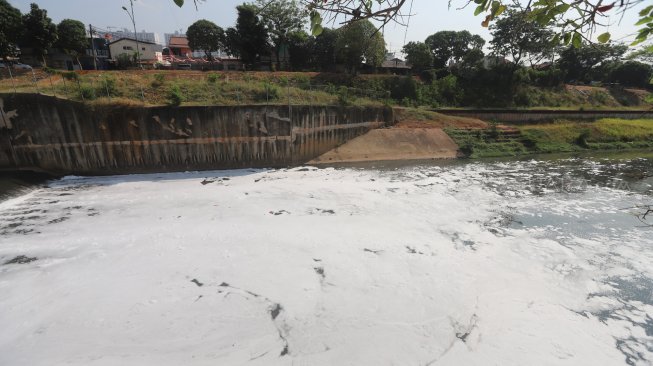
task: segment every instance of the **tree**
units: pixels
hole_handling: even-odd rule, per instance
[[[639,61],[644,63],[653,64],[653,45],[649,45],[641,48],[627,55],[626,59],[630,60]]]
[[[609,2],[585,0],[572,1],[564,0],[548,0],[544,1],[529,1],[527,7],[522,9],[528,11],[528,18],[542,25],[557,23],[556,31],[555,44],[573,45],[578,48],[582,40],[587,40],[586,34],[591,34],[595,31],[597,26],[609,22],[609,17],[622,18],[624,14],[649,0],[634,0]],[[407,15],[403,10],[408,0],[304,0],[311,13],[311,23],[320,25],[322,21],[320,13],[329,14],[331,19],[342,16],[349,22],[355,22],[362,19],[374,19],[381,22],[382,26],[393,20],[401,24]],[[448,0],[451,7],[453,3],[461,4],[460,8],[464,8],[471,4],[475,4],[474,15],[484,14],[485,18],[481,23],[482,27],[487,27],[503,13],[511,3],[520,3],[513,0]],[[653,35],[653,4],[646,7],[639,12],[640,21],[635,24],[640,27],[634,44],[643,42]],[[610,34],[606,32],[598,36],[599,43],[607,43],[610,39]],[[319,32],[320,27],[312,27]]]
[[[338,31],[328,28],[324,28],[320,35],[315,37],[315,45],[313,49],[313,57],[314,59],[313,64],[315,68],[324,71],[333,69],[336,62],[336,43],[338,36]]]
[[[85,27],[83,23],[79,21],[70,19],[64,19],[57,25],[57,31],[59,38],[56,44],[57,47],[72,57],[74,57],[81,69],[82,67],[79,59],[79,55],[84,53],[88,45],[88,40],[87,42]]]
[[[337,58],[341,61],[354,73],[364,60],[368,65],[376,67],[380,66],[384,59],[385,55],[385,42],[381,34],[372,23],[366,20],[362,20],[356,22],[350,23],[338,29],[338,35],[336,41],[335,47]]]
[[[195,22],[189,27],[186,33],[189,42],[189,46],[193,51],[203,50],[206,56],[209,60],[213,60],[213,56],[212,53],[220,49],[224,48],[223,43],[225,36],[223,29],[210,21],[202,19]]]
[[[571,2],[564,0],[548,0],[546,1],[529,1],[527,7],[529,18],[543,25],[554,23],[558,24],[556,36],[553,43],[557,45],[561,43],[565,45],[573,44],[576,48],[580,46],[585,34],[592,34],[596,27],[611,16],[622,18],[624,14],[649,0],[639,0],[617,1],[608,4],[601,1],[580,0]],[[311,32],[316,36],[322,32],[322,18],[320,13],[329,13],[334,20],[339,14],[349,22],[353,22],[364,19],[374,19],[381,22],[383,27],[392,20],[400,22],[407,14],[401,12],[408,0],[302,0],[310,14],[311,22]],[[514,3],[514,0],[475,0],[474,15],[486,14],[481,26],[486,27],[507,9],[507,4]],[[633,45],[644,42],[653,35],[653,4],[646,7],[639,12],[640,20],[635,24],[640,27]],[[463,9],[473,2],[467,0],[449,0],[450,7],[454,3],[461,3]],[[606,32],[598,36],[599,43],[607,43],[610,39],[610,33]],[[184,4],[184,0],[172,0],[180,7]],[[194,0],[197,9],[198,2],[206,0]]]
[[[0,0],[0,57],[6,61],[8,57],[16,55],[16,44],[19,40],[19,37],[22,26],[22,19],[20,11],[12,6],[5,0]]]
[[[432,66],[432,56],[429,47],[425,43],[419,42],[409,42],[402,48],[403,52],[406,56],[406,59],[411,66],[414,71],[419,71],[427,69]]]
[[[299,31],[288,33],[288,40],[290,59],[290,65],[294,71],[308,69],[311,65],[313,51],[315,47],[315,38],[308,35],[305,31],[301,30]]]
[[[552,42],[553,33],[548,27],[534,21],[528,17],[528,13],[515,8],[509,8],[490,28],[493,38],[490,42],[492,50],[495,55],[506,57],[507,56],[511,57],[515,65],[520,65],[527,59],[532,66],[547,58],[551,58],[554,53],[554,46]]]
[[[615,81],[625,86],[646,87],[650,85],[653,74],[653,67],[650,65],[635,61],[629,61],[620,64],[614,68],[611,74],[611,78]]]
[[[47,11],[39,8],[37,4],[32,3],[30,12],[23,15],[23,24],[24,32],[21,44],[32,48],[35,55],[43,60],[43,66],[47,65],[45,57],[48,51],[58,39],[57,31],[57,27],[47,15]]]
[[[482,49],[485,43],[484,39],[478,35],[473,35],[467,31],[441,31],[433,34],[426,38],[425,43],[431,51],[433,59],[434,68],[444,68],[451,62],[457,63],[461,61],[469,51],[477,49]]]
[[[566,74],[566,80],[570,81],[574,80],[579,81],[591,81],[591,72],[593,68],[603,63],[619,60],[627,50],[627,46],[623,45],[605,44],[594,44],[592,45],[583,43],[580,47],[569,46],[560,53],[560,57],[558,61],[558,65],[562,71]]]
[[[260,55],[268,51],[268,33],[266,28],[257,15],[257,8],[252,5],[244,4],[237,7],[238,15],[235,30],[228,33],[227,36],[230,37],[229,46],[232,50],[236,50],[245,65],[252,65],[259,60]]]
[[[230,27],[225,30],[224,38],[222,42],[225,52],[235,57],[240,57],[240,43],[241,43],[239,35],[237,31],[234,27]]]
[[[257,0],[257,9],[262,22],[266,24],[270,37],[271,42],[274,46],[275,53],[277,64],[277,69],[280,69],[280,63],[279,54],[284,46],[288,47],[288,39],[290,33],[301,31],[303,27],[305,19],[307,15],[305,9],[298,4],[295,0],[277,0],[273,1],[267,0]]]

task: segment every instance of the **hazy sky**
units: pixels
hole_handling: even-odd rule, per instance
[[[408,29],[395,24],[386,27],[384,34],[388,50],[399,51],[403,45],[405,36],[407,41],[423,41],[428,35],[441,30],[467,30],[475,34],[479,34],[487,40],[491,38],[488,30],[480,26],[481,16],[474,17],[472,7],[461,10],[448,9],[448,0],[412,0],[412,15]],[[163,41],[163,33],[171,33],[175,30],[186,30],[188,26],[198,19],[209,19],[224,28],[234,25],[236,17],[235,6],[244,2],[235,0],[206,0],[197,11],[190,0],[186,0],[187,4],[181,10],[170,0],[134,0],[134,7],[138,29],[159,33]],[[107,27],[131,28],[131,22],[121,7],[130,5],[128,0],[8,0],[11,4],[24,12],[29,11],[29,4],[33,2],[47,10],[50,17],[56,22],[66,18],[78,19],[85,23],[106,29]],[[633,40],[637,13],[646,4],[642,4],[639,8],[632,9],[626,17],[618,25],[619,18],[612,19],[609,29],[614,39]],[[465,0],[455,0],[454,4],[463,5]],[[405,11],[407,14],[411,4],[408,0]]]

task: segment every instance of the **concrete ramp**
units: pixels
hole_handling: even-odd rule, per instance
[[[357,137],[309,162],[310,164],[391,160],[437,159],[456,158],[458,147],[454,142],[442,129],[430,128],[396,128],[392,129],[374,129],[364,135]]]

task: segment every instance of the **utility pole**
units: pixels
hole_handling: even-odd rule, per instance
[[[133,0],[130,0],[131,9],[131,13],[130,14],[129,10],[124,6],[121,8],[127,13],[131,20],[133,25],[134,30],[135,42],[136,40],[137,53],[136,53],[138,65],[142,68],[140,57],[140,48],[138,40],[133,7]]]
[[[91,43],[92,49],[92,54],[94,66],[94,70],[98,70],[97,63],[97,57],[96,53],[94,40],[93,35],[93,28],[91,24],[89,24],[89,30]]]

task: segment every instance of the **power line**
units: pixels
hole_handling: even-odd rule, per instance
[[[409,6],[408,20],[406,26],[404,38],[403,42],[403,46],[405,46],[406,43],[407,33],[410,23],[410,21],[412,17],[412,12],[413,0],[411,0],[410,7]]]

